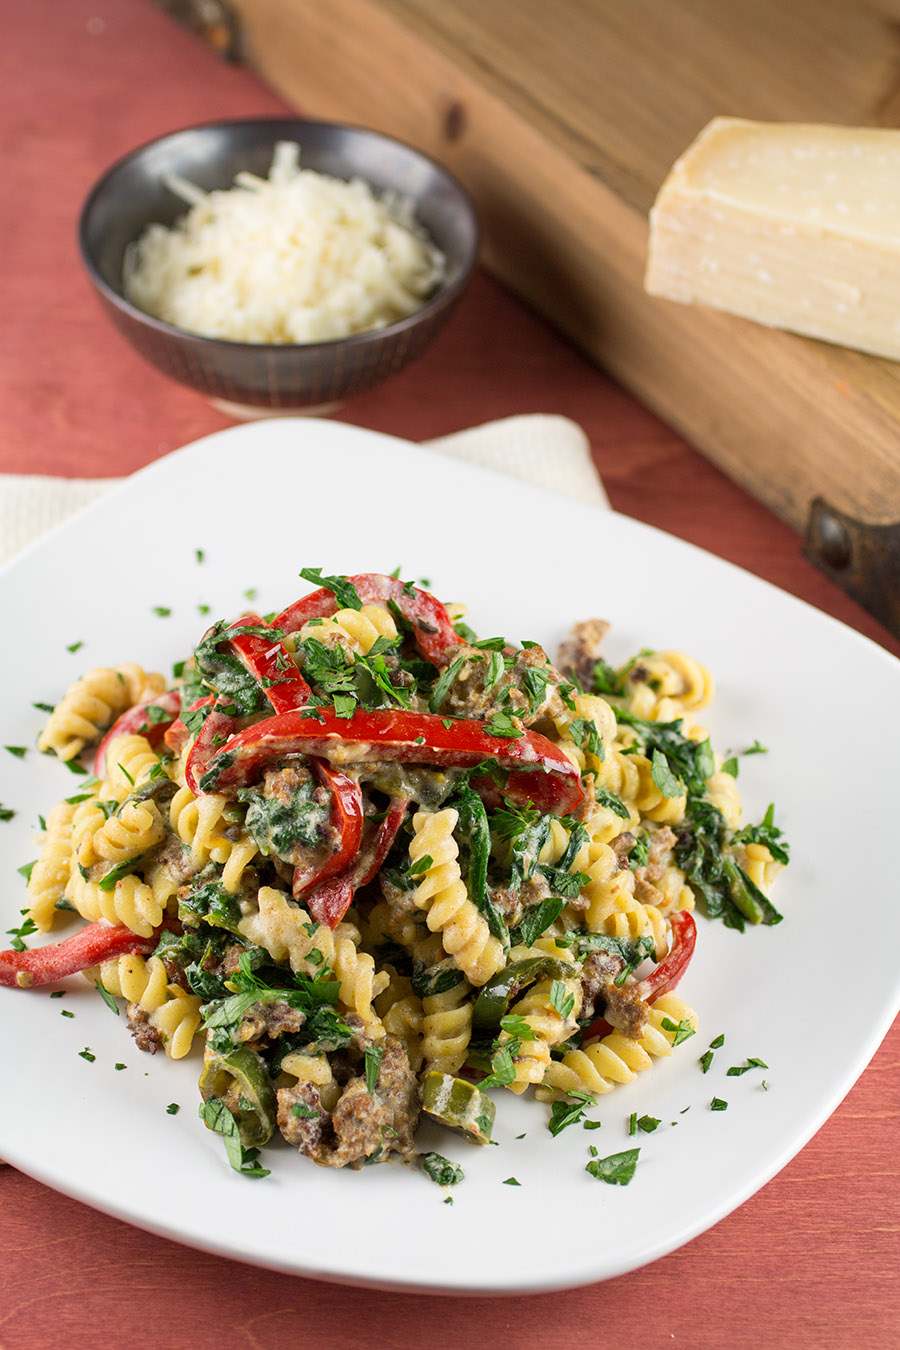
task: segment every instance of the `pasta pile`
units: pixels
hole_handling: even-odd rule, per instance
[[[465,624],[462,606],[446,607],[428,592],[380,573],[331,578],[306,568],[317,589],[276,616],[217,623],[204,635],[174,686],[134,665],[90,671],[61,699],[42,733],[40,747],[68,759],[99,740],[94,781],[48,814],[42,851],[28,881],[29,917],[43,934],[72,909],[91,926],[57,945],[7,957],[3,983],[40,984],[79,969],[108,996],[126,1000],[129,1027],[140,1048],[180,1059],[202,1042],[201,1116],[224,1140],[231,1166],[248,1175],[264,1175],[257,1152],[277,1132],[320,1166],[352,1166],[415,1153],[414,1131],[422,1113],[480,1144],[491,1138],[494,1086],[552,1101],[605,1094],[667,1056],[697,1029],[697,1014],[674,991],[695,947],[694,906],[734,927],[779,921],[767,891],[789,855],[769,812],[761,825],[742,827],[733,766],[715,755],[697,717],[714,696],[707,668],[677,651],[645,652],[615,670],[600,655],[605,623],[577,623],[553,666],[538,645],[479,639]]]

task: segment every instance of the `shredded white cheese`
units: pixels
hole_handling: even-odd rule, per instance
[[[276,146],[268,179],[239,172],[232,188],[207,193],[178,177],[167,178],[166,185],[191,207],[170,229],[158,223],[150,225],[125,255],[125,296],[139,308],[181,329],[206,336],[256,343],[307,343],[335,339],[387,326],[419,309],[444,276],[445,258],[415,223],[413,200],[394,194],[375,195],[369,184],[357,178],[348,182],[300,168],[300,146],[284,141]]]

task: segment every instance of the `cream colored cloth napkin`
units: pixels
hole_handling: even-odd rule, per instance
[[[607,496],[593,464],[586,435],[574,421],[558,415],[528,414],[506,418],[423,443],[430,449],[470,463],[487,467],[596,506],[609,507]],[[0,475],[0,563],[6,562],[32,541],[121,482],[118,478],[76,479],[22,475]]]

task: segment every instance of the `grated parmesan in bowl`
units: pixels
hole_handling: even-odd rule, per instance
[[[143,311],[181,330],[207,337],[257,344],[311,344],[385,328],[419,310],[445,278],[445,257],[416,223],[413,199],[393,192],[376,193],[359,177],[346,181],[300,167],[300,145],[283,140],[276,145],[268,178],[240,171],[232,188],[205,192],[176,174],[164,181],[191,208],[169,228],[154,222],[127,249],[124,261],[125,298]]]

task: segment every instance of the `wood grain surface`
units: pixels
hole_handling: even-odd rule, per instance
[[[743,485],[802,533],[815,497],[867,523],[900,521],[900,364],[773,329],[718,311],[651,298],[643,290],[649,208],[670,167],[713,115],[724,114],[755,119],[897,126],[900,57],[896,0],[752,0],[490,0],[243,0],[232,0],[241,18],[248,57],[287,100],[317,116],[368,122],[445,160],[474,195],[484,222],[484,259],[492,273],[526,299]]]
[[[578,1290],[513,1299],[453,1298],[355,1290],[256,1269],[161,1240],[59,1195],[9,1167],[0,1168],[0,1350],[88,1350],[108,1344],[138,1350],[394,1347],[489,1345],[497,1350],[611,1344],[627,1347],[851,1347],[864,1338],[895,1345],[900,1314],[900,1171],[896,1154],[900,1105],[900,1024],[895,1024],[867,1071],[819,1134],[764,1189],[710,1231],[642,1271]],[[84,476],[125,474],[186,441],[227,425],[203,400],[146,367],[107,325],[80,270],[73,234],[78,208],[93,179],[118,155],[161,132],[219,116],[279,113],[283,106],[247,72],[223,65],[145,0],[37,0],[5,14],[0,121],[5,193],[0,213],[2,324],[0,328],[0,471]],[[480,274],[445,334],[422,360],[383,389],[347,405],[339,415],[350,422],[420,440],[508,414],[533,411],[565,413],[583,424],[614,506],[746,567],[859,629],[898,655],[900,646],[801,558],[796,537],[495,282]],[[829,1018],[848,1015],[826,983],[805,969],[798,949],[798,977],[810,980],[810,1022],[797,1036],[827,1035]],[[6,1080],[0,1096],[3,1111],[28,1112]],[[165,1159],[147,1159],[147,1186],[159,1185]],[[501,1235],[505,1241],[551,1241],[552,1234]]]

